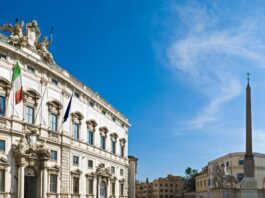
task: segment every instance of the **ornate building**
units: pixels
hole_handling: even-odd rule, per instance
[[[54,197],[58,198],[83,197],[89,198],[96,197],[104,198],[109,197],[128,197],[128,178],[129,170],[128,147],[128,130],[130,126],[128,119],[113,107],[96,93],[73,77],[67,71],[55,64],[52,55],[48,50],[52,40],[52,33],[49,39],[45,37],[41,38],[41,32],[36,21],[31,21],[24,27],[24,22],[17,20],[16,25],[7,24],[0,27],[1,32],[0,37],[0,197],[35,198],[39,197],[43,198]],[[18,62],[21,69],[23,92],[23,102],[14,105],[14,92],[11,85],[12,68]],[[63,124],[63,116],[73,92],[73,96],[69,118]],[[133,170],[130,175],[136,172]]]

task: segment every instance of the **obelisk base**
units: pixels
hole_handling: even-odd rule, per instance
[[[254,190],[258,189],[257,184],[257,182],[255,178],[251,177],[244,177],[242,181],[241,182],[240,187],[241,185],[241,189],[247,189]]]

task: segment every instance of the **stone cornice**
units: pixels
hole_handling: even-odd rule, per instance
[[[97,92],[95,92],[90,88],[79,81],[71,75],[68,72],[57,65],[49,65],[40,59],[34,57],[34,52],[31,54],[24,51],[23,48],[20,49],[9,44],[5,42],[4,42],[2,38],[0,38],[0,47],[4,49],[14,53],[14,56],[16,59],[21,58],[31,62],[35,65],[37,65],[43,69],[51,73],[58,78],[62,79],[65,82],[71,86],[72,90],[75,90],[80,92],[85,95],[88,99],[94,101],[100,106],[104,109],[107,109],[110,113],[114,115],[120,120],[121,120],[124,125],[128,127],[131,127],[130,123],[129,123],[127,118],[118,111],[105,100],[101,97],[99,96]],[[29,49],[26,50],[29,51]]]

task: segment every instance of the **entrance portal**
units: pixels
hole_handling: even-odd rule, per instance
[[[34,169],[29,167],[28,166],[25,170],[25,178],[24,182],[25,180],[24,187],[24,197],[27,198],[36,198],[37,196],[37,177]]]
[[[107,198],[107,187],[105,182],[103,180],[100,185],[100,198]]]

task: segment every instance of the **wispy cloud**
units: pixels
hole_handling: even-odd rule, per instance
[[[189,120],[185,124],[188,129],[202,128],[209,123],[218,121],[222,117],[219,112],[220,108],[226,103],[240,95],[241,91],[241,86],[239,81],[238,74],[242,75],[247,71],[246,67],[242,67],[239,63],[243,61],[256,66],[263,67],[265,64],[265,48],[264,41],[257,35],[261,27],[259,20],[264,20],[263,16],[256,18],[240,20],[237,19],[237,25],[223,25],[224,21],[219,16],[203,5],[194,4],[190,5],[179,5],[174,3],[173,9],[174,14],[183,29],[175,28],[175,32],[176,36],[171,40],[166,54],[169,64],[168,68],[174,72],[181,72],[186,82],[207,97],[207,104]]]

